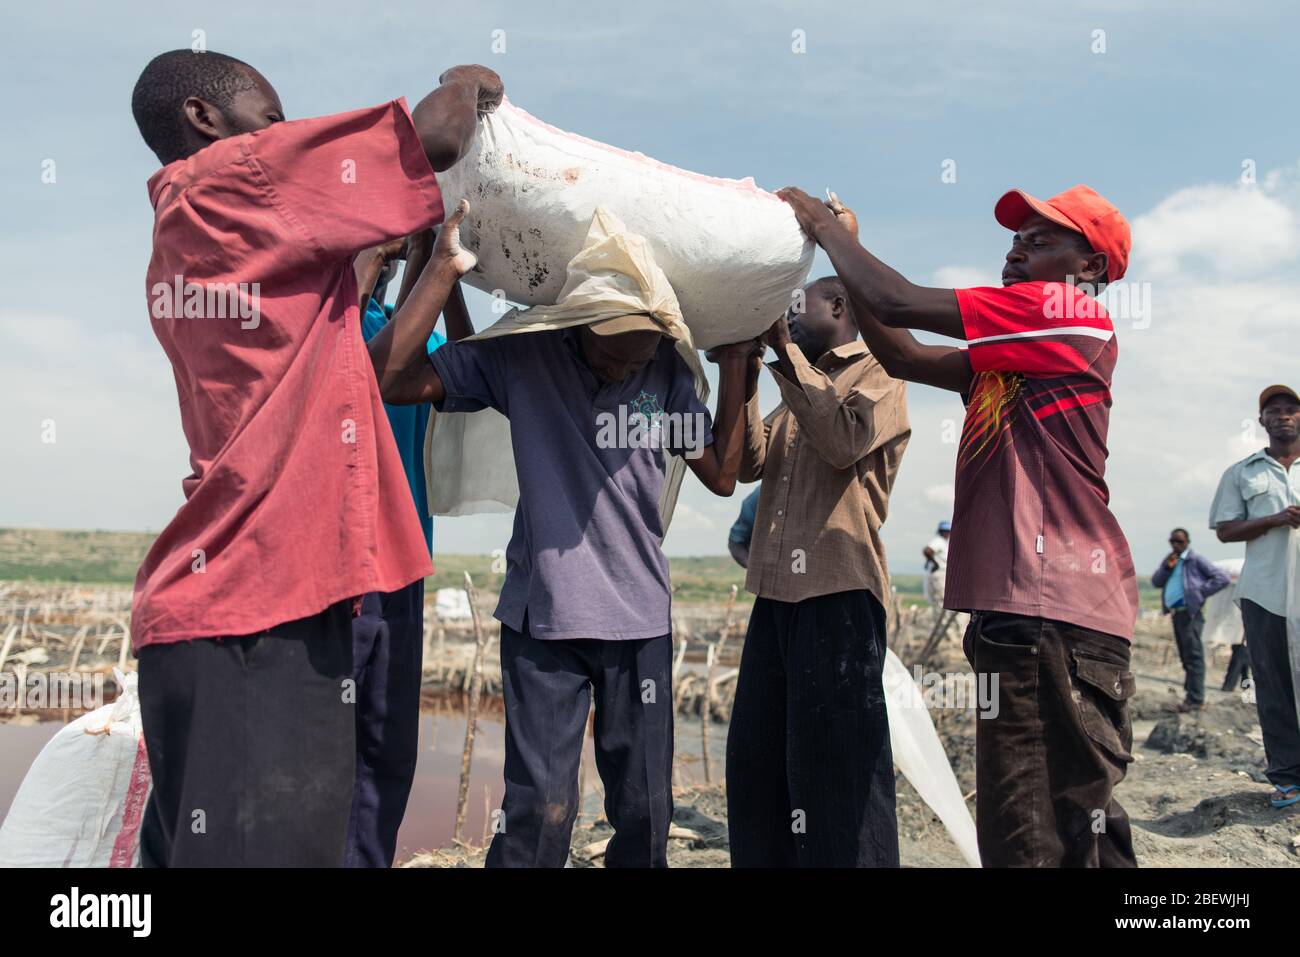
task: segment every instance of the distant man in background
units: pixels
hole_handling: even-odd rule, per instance
[[[926,599],[936,608],[936,617],[941,617],[944,611],[943,607],[949,538],[951,534],[951,522],[946,520],[940,522],[935,535],[923,549],[925,564],[924,590]]]
[[[761,486],[749,493],[743,501],[738,518],[731,527],[728,539],[728,548],[733,559],[743,568],[747,568],[759,495],[761,490]]]
[[[1300,802],[1300,723],[1297,719],[1295,677],[1289,653],[1287,619],[1297,611],[1288,603],[1300,600],[1300,582],[1295,579],[1300,562],[1294,551],[1300,547],[1300,470],[1294,466],[1300,455],[1300,397],[1287,385],[1265,387],[1259,398],[1259,421],[1267,433],[1269,445],[1225,470],[1211,507],[1210,524],[1222,542],[1246,542],[1245,562],[1235,590],[1255,678],[1254,690],[1268,765],[1266,775],[1276,789],[1270,801],[1278,809]]]
[[[895,782],[882,677],[886,650],[884,606],[891,589],[880,530],[886,518],[890,492],[910,435],[904,383],[889,376],[860,340],[845,288],[836,277],[825,277],[804,287],[805,309],[777,320],[765,338],[778,357],[768,368],[780,389],[782,404],[765,419],[759,413],[757,384],[762,354],[750,358],[742,481],[761,480],[746,586],[757,597],[749,619],[728,736],[726,771],[731,860],[734,867],[889,867],[898,865]]]
[[[1152,584],[1162,590],[1162,613],[1171,615],[1178,653],[1185,672],[1185,700],[1175,709],[1181,712],[1200,710],[1205,706],[1205,659],[1202,638],[1204,623],[1202,608],[1205,599],[1229,586],[1230,580],[1227,574],[1207,559],[1191,551],[1189,534],[1184,528],[1174,528],[1169,537],[1171,551],[1152,576]]]

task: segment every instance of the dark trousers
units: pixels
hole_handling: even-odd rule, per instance
[[[1243,643],[1232,647],[1230,659],[1225,676],[1222,690],[1231,691],[1239,687],[1244,687],[1245,682],[1250,676],[1250,658],[1247,646]]]
[[[189,641],[146,647],[139,652],[139,694],[153,786],[142,829],[143,866],[259,867],[264,866],[333,867],[342,866],[355,769],[354,715],[344,682],[352,676],[351,600],[312,617],[280,625],[258,635]]]
[[[1171,615],[1178,653],[1185,672],[1185,702],[1195,704],[1203,704],[1205,700],[1205,662],[1202,638],[1204,618],[1200,608],[1195,615],[1190,615],[1184,607],[1172,610]]]
[[[423,643],[423,611],[424,583],[421,579],[395,592],[364,595],[360,615],[352,621],[354,644],[354,676],[356,683],[356,780],[349,823],[345,866],[391,868],[417,764]]]
[[[1127,702],[1135,691],[1135,679],[1129,669],[1130,645],[1120,638],[1058,621],[992,612],[976,612],[966,632],[964,650],[981,684],[989,680],[994,706],[976,717],[977,837],[983,866],[1060,867],[1071,866],[1136,867],[1128,816],[1112,795],[1131,761],[1132,732]]]
[[[1240,604],[1246,640],[1250,650],[1250,660],[1254,670],[1254,692],[1268,765],[1265,775],[1275,787],[1300,786],[1300,728],[1297,721],[1295,692],[1289,655],[1285,618],[1271,613],[1249,600],[1242,600]]]
[[[734,867],[896,867],[899,863],[894,772],[882,678],[885,649],[885,613],[875,597],[863,590],[824,595],[792,604],[758,597],[749,620],[727,742],[726,776],[731,860]]]
[[[487,856],[487,867],[563,867],[568,859],[572,830],[579,808],[578,777],[587,719],[594,700],[594,748],[597,769],[605,789],[605,814],[614,831],[604,857],[606,867],[666,867],[667,837],[673,811],[671,780],[673,744],[672,645],[670,636],[639,640],[538,640],[527,635],[501,625],[501,663],[506,714],[503,812]]]

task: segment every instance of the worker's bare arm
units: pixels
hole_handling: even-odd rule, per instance
[[[412,234],[407,240],[405,255],[405,266],[400,287],[394,308],[394,313],[403,306],[419,279],[428,263],[436,237],[436,229],[430,228]]]
[[[872,315],[884,326],[926,331],[964,340],[965,334],[954,290],[919,286],[911,282],[866,250],[858,241],[853,228],[843,220],[853,212],[837,202],[834,207],[794,187],[788,187],[777,192],[791,207],[800,225],[811,239],[824,249],[850,294],[866,305]]]
[[[744,408],[751,379],[751,357],[757,350],[761,356],[762,346],[756,339],[713,348],[705,355],[719,366],[719,392],[713,426],[713,443],[698,450],[700,455],[687,454],[686,460],[690,469],[706,488],[718,495],[727,497],[733,494],[739,473],[745,438]]]
[[[501,101],[504,91],[501,79],[494,71],[480,65],[461,65],[447,70],[440,78],[440,86],[421,100],[412,112],[412,119],[429,162],[435,171],[446,170],[460,160],[472,142],[480,113],[493,111]]]
[[[451,291],[443,310],[443,314],[446,330],[446,336],[449,341],[458,341],[474,335],[474,329],[465,301],[461,284],[458,282]]]
[[[353,265],[357,285],[359,309],[365,310],[384,267],[387,262],[400,256],[407,242],[407,237],[401,237],[363,250],[355,257]]]
[[[1300,506],[1289,506],[1285,509],[1272,515],[1236,521],[1222,522],[1215,526],[1216,535],[1221,542],[1230,543],[1251,541],[1276,528],[1300,528]]]
[[[779,191],[779,195],[790,204],[803,230],[826,250],[848,294],[858,328],[869,350],[892,377],[961,393],[968,393],[973,374],[966,351],[954,347],[921,343],[907,330],[915,328],[964,339],[965,335],[954,290],[918,287],[867,252],[856,240],[857,222],[854,212],[838,202],[824,203],[793,187]]]
[[[442,401],[445,394],[442,381],[428,361],[427,344],[438,317],[461,276],[475,265],[475,257],[459,245],[459,226],[470,206],[463,200],[441,229],[429,260],[410,293],[392,318],[369,343],[369,352],[383,398],[392,405]]]

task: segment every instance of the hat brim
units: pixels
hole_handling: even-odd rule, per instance
[[[604,336],[611,336],[635,332],[654,332],[671,339],[676,339],[665,326],[657,322],[650,316],[644,313],[635,313],[602,320],[591,324],[589,328],[593,334]]]
[[[1083,233],[1080,227],[1058,210],[1039,199],[1021,190],[1017,189],[1006,192],[995,204],[994,215],[999,224],[1013,231],[1018,231],[1029,216],[1037,213],[1052,222],[1076,232]]]
[[[1300,395],[1297,395],[1296,391],[1287,386],[1281,385],[1274,385],[1266,388],[1261,394],[1259,401],[1259,406],[1261,413],[1270,401],[1279,396],[1284,396],[1289,398],[1294,402],[1300,405]]]

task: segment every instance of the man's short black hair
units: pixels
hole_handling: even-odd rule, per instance
[[[183,157],[185,148],[181,106],[188,97],[198,97],[221,109],[229,108],[237,93],[255,87],[251,66],[237,59],[215,52],[198,52],[183,48],[158,55],[145,67],[134,88],[132,96],[132,111],[144,141],[164,164]]]
[[[808,288],[817,292],[825,298],[830,299],[838,296],[844,299],[845,303],[849,305],[848,294],[842,280],[836,274],[819,278],[808,284]]]
[[[1190,543],[1190,534],[1186,529],[1182,528],[1176,528],[1171,531],[1170,535],[1171,537],[1175,534],[1181,532],[1187,539]]]

